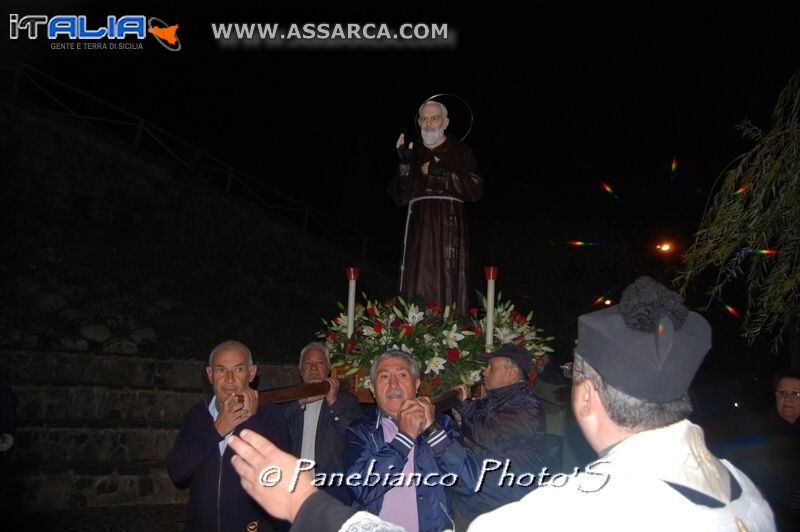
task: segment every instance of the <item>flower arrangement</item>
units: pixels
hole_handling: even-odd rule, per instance
[[[325,328],[318,333],[330,350],[332,366],[346,368],[347,376],[362,370],[368,373],[375,358],[388,349],[393,348],[405,351],[415,358],[420,372],[420,378],[430,389],[432,394],[442,393],[458,383],[472,384],[480,380],[485,363],[476,357],[486,351],[486,298],[479,293],[482,306],[469,309],[468,317],[456,314],[449,305],[442,308],[434,303],[408,302],[400,297],[382,302],[368,299],[363,293],[365,304],[355,303],[352,338],[347,338],[348,318],[344,311],[329,321],[322,319]],[[524,345],[535,358],[553,350],[547,344],[554,338],[542,336],[543,331],[532,324],[532,313],[524,315],[515,310],[511,301],[502,301],[499,293],[495,306],[493,347],[508,343]],[[366,378],[361,386],[367,387],[369,383]],[[341,302],[338,308],[345,310]]]

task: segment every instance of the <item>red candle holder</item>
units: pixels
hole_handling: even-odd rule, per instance
[[[350,266],[352,267],[346,267],[346,276],[348,280],[348,281],[357,280],[358,280],[360,274],[360,270],[358,267],[354,267]]]

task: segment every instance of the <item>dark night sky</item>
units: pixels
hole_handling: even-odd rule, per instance
[[[132,4],[120,9],[93,2],[12,2],[10,12],[22,14],[86,14],[96,27],[109,14],[145,14],[179,26],[182,51],[170,54],[149,37],[141,51],[51,50],[47,39],[9,41],[8,53],[13,57],[159,125],[279,191],[292,196],[358,228],[385,245],[393,257],[401,244],[404,210],[391,203],[384,189],[395,165],[394,140],[401,130],[413,130],[413,112],[426,97],[443,91],[466,98],[475,113],[474,129],[467,140],[474,150],[488,187],[484,200],[468,207],[473,223],[530,221],[530,246],[553,238],[536,230],[543,216],[560,215],[576,220],[609,219],[639,250],[666,236],[687,244],[698,224],[713,183],[728,163],[749,147],[734,126],[747,118],[765,128],[779,91],[798,66],[796,20],[770,3],[731,6],[708,12],[676,5],[647,4],[634,10],[522,7],[456,8],[443,1],[414,6],[405,2],[395,10],[304,2],[301,7],[179,7],[174,3]],[[455,46],[381,51],[362,47],[285,49],[263,47],[224,49],[212,37],[211,22],[305,23],[310,22],[447,23]],[[464,132],[467,116],[457,102],[451,106],[451,131]],[[602,190],[599,180],[611,184],[625,203],[621,206]],[[679,160],[678,172],[669,171],[673,155]],[[585,234],[574,234],[574,240],[590,240]]]
[[[386,197],[385,186],[394,164],[393,143],[399,130],[413,128],[413,111],[424,98],[438,92],[454,92],[469,101],[477,118],[469,139],[487,181],[487,197],[474,207],[477,216],[501,216],[512,210],[612,216],[622,224],[655,231],[672,225],[688,236],[696,226],[712,182],[734,156],[748,148],[734,126],[747,117],[764,127],[778,92],[798,66],[795,21],[776,7],[729,5],[714,12],[657,4],[631,11],[586,10],[574,4],[561,9],[491,7],[478,10],[450,7],[449,2],[428,2],[425,9],[405,3],[396,12],[304,2],[301,8],[239,8],[215,5],[204,12],[167,3],[114,9],[105,4],[63,2],[11,2],[11,11],[23,14],[86,14],[98,21],[105,13],[142,13],[178,25],[183,51],[169,54],[150,39],[141,51],[51,51],[46,40],[11,42],[10,55],[158,124],[280,190],[375,234],[375,215],[387,219],[376,236],[395,247],[403,214]],[[369,22],[446,22],[458,38],[453,48],[381,51],[358,49],[222,49],[212,38],[210,22]],[[622,208],[601,190],[598,180],[609,181],[626,203]],[[452,128],[463,130],[463,115],[455,105]],[[669,164],[675,154],[680,166],[671,183]]]

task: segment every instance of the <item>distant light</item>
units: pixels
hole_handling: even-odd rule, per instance
[[[606,290],[608,291],[599,296],[593,301],[592,306],[597,306],[602,305],[609,306],[614,304],[614,300],[612,296],[614,289]]]
[[[657,245],[656,248],[663,253],[667,253],[671,251],[672,249],[672,244],[668,242],[664,242]]]
[[[739,407],[739,403],[738,402],[734,402],[734,407],[737,408]]]

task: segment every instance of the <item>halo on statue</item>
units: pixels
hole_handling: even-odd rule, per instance
[[[418,107],[418,109],[428,101],[434,100],[444,105],[447,109],[451,128],[454,124],[457,126],[461,125],[462,120],[468,123],[466,131],[460,138],[462,142],[466,139],[473,127],[474,121],[474,115],[471,108],[465,99],[455,94],[449,93],[439,93],[431,96],[422,101]],[[413,121],[417,135],[419,137],[421,133],[417,120],[418,110],[414,114]],[[460,113],[462,110],[457,108],[452,102],[462,104],[465,114]]]

